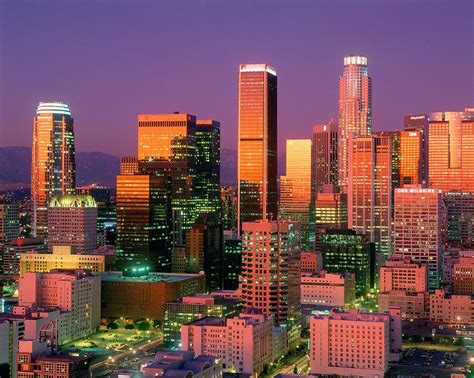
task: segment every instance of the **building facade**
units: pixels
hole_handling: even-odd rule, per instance
[[[438,289],[431,293],[429,301],[430,305],[430,321],[446,323],[450,323],[468,325],[474,325],[474,297],[471,295],[453,295],[447,294],[443,289]]]
[[[420,159],[421,169],[421,179],[418,184],[428,185],[428,165],[429,161],[428,154],[428,135],[429,119],[428,115],[424,114],[415,114],[413,115],[408,115],[404,117],[404,131],[409,132],[416,132],[420,134],[421,144],[421,155]],[[417,148],[413,146],[414,139],[410,138],[410,135],[408,135],[409,143],[404,146],[412,145],[415,149],[410,149],[411,151],[410,156],[416,156],[416,152]],[[413,167],[415,166],[407,161],[408,165]],[[403,184],[409,184],[402,181],[400,182]],[[415,181],[410,184],[417,184]],[[411,155],[412,153],[415,155]]]

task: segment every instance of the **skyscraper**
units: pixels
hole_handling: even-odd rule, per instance
[[[414,115],[408,115],[404,117],[404,131],[416,131],[420,133],[421,143],[420,156],[421,174],[421,178],[419,184],[428,184],[428,157],[429,153],[428,148],[428,135],[429,119],[428,115],[424,114],[416,114]],[[418,184],[413,182],[412,184]]]
[[[339,157],[338,161],[339,167],[339,184],[345,193],[348,182],[349,172],[351,165],[348,160],[350,147],[349,143],[349,139],[352,135],[361,136],[370,135],[372,128],[372,85],[371,78],[368,76],[367,57],[361,56],[346,56],[344,59],[344,69],[343,74],[339,79]]]
[[[267,64],[240,64],[239,71],[238,140],[238,216],[239,230],[242,222],[249,222],[262,219],[264,220],[277,219],[277,80],[276,71]]]
[[[453,246],[468,248],[474,247],[474,193],[465,191],[454,191],[443,193],[443,199],[446,206],[447,216],[447,243]]]
[[[444,191],[452,191],[461,190],[474,192],[474,154],[472,147],[474,144],[474,109],[467,109],[463,112],[439,112],[430,114],[429,131],[429,182],[430,186],[441,189]]]
[[[33,235],[44,238],[47,234],[47,206],[53,196],[71,194],[75,194],[76,176],[73,119],[68,104],[56,102],[41,102],[38,106],[34,120],[32,150],[31,183],[31,197],[33,214],[32,225]]]
[[[312,248],[312,242],[314,239],[314,231],[310,229],[311,178],[311,153],[312,141],[309,139],[288,139],[286,142],[286,175],[280,177],[280,216],[282,220],[293,221],[298,221],[301,225],[301,238],[302,248],[306,250]]]
[[[428,265],[428,284],[430,289],[435,289],[439,287],[441,275],[441,260],[443,249],[443,241],[442,232],[446,218],[445,208],[443,202],[442,195],[442,191],[438,189],[424,189],[418,185],[414,185],[401,188],[395,190],[394,238],[394,253],[409,258],[414,262],[420,263],[424,263]]]
[[[313,198],[315,198],[317,193],[321,192],[323,185],[328,184],[338,185],[338,126],[333,124],[331,120],[328,124],[313,126],[312,151],[312,182]]]
[[[146,175],[118,175],[117,180],[117,227],[116,253],[120,267],[125,267],[129,264],[140,263],[149,264],[154,271],[169,271],[171,267],[171,185],[169,177]]]
[[[242,227],[242,269],[241,278],[243,307],[260,309],[265,315],[271,315],[277,325],[285,325],[299,331],[298,322],[300,311],[300,241],[299,224],[283,221],[258,221],[256,222],[243,222]]]
[[[213,219],[218,221],[220,214],[220,122],[213,120],[197,120],[196,125],[195,139],[196,143],[196,179],[195,183],[196,199],[196,210],[198,214],[209,214],[214,216]]]
[[[392,203],[392,138],[387,135],[375,135],[369,136],[350,137],[349,160],[350,164],[348,194],[348,227],[359,233],[367,235],[376,246],[377,254],[377,263],[380,263],[391,255],[392,239],[392,229],[391,225]]]
[[[422,184],[424,180],[423,151],[424,151],[423,144],[423,134],[417,130],[412,131],[404,131],[400,133],[400,186],[414,184]]]

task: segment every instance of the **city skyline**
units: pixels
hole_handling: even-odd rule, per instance
[[[295,10],[283,3],[279,9],[258,4],[245,3],[240,7],[207,3],[182,5],[160,4],[171,20],[175,16],[189,16],[190,25],[171,36],[166,28],[170,21],[150,23],[158,8],[150,4],[138,11],[124,3],[115,11],[106,28],[97,21],[109,9],[105,4],[85,2],[71,5],[75,18],[69,27],[48,24],[46,15],[53,9],[58,16],[67,10],[52,2],[44,2],[40,8],[34,4],[21,14],[22,2],[3,8],[0,16],[2,20],[0,44],[6,53],[1,69],[3,85],[10,95],[1,97],[0,146],[27,145],[30,140],[32,110],[40,101],[59,100],[69,104],[76,120],[77,151],[104,151],[120,156],[134,154],[136,146],[135,119],[139,113],[171,113],[175,111],[200,115],[221,121],[222,148],[236,148],[235,137],[237,130],[237,88],[238,64],[248,62],[272,64],[279,73],[279,151],[283,151],[285,140],[309,137],[313,125],[337,119],[337,84],[344,56],[358,54],[368,57],[370,74],[374,82],[373,130],[402,129],[404,115],[445,110],[462,110],[473,96],[470,64],[468,45],[472,45],[472,35],[469,31],[471,3],[462,1],[454,3],[437,1],[426,7],[423,2],[398,3],[389,1],[382,4],[366,2],[359,6],[346,2],[344,7],[319,2],[312,4],[302,2]],[[57,63],[51,49],[55,44],[38,47],[23,38],[29,30],[73,48],[74,59],[69,59],[67,65]],[[199,45],[201,59],[183,62],[182,55],[188,53],[194,45]],[[238,32],[238,20],[252,10],[247,29]],[[134,23],[126,35],[118,29],[132,20],[143,19],[139,26]],[[224,25],[216,14],[232,10],[233,15]],[[438,82],[448,82],[457,90],[446,92],[439,89]],[[266,20],[258,21],[263,12],[270,12],[275,25]],[[430,26],[442,21],[448,27],[439,32]],[[94,133],[100,128],[108,138],[93,138]],[[80,27],[81,23],[95,25],[90,31]],[[403,16],[405,28],[398,28],[398,20]],[[358,20],[357,28],[353,27],[350,16]],[[338,28],[326,28],[332,23],[338,23]],[[385,27],[377,28],[383,18]],[[287,15],[283,24],[280,13]],[[61,32],[52,34],[57,27]],[[268,43],[278,39],[278,44]],[[262,32],[268,26],[269,33]],[[89,90],[96,83],[94,91]]]

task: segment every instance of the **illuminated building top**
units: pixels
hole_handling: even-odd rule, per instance
[[[36,113],[37,115],[42,114],[62,114],[71,116],[71,112],[68,105],[64,103],[58,102],[40,102],[37,109]]]
[[[366,65],[368,64],[368,60],[367,57],[355,55],[351,56],[348,56],[344,57],[344,66],[353,64],[360,65]]]
[[[53,198],[50,203],[50,207],[97,207],[96,203],[94,199],[91,195],[62,195]]]
[[[266,72],[271,74],[275,76],[277,76],[276,70],[272,67],[266,64],[241,64],[240,67],[240,72]]]

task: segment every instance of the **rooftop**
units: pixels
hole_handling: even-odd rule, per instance
[[[200,274],[187,274],[181,273],[177,274],[173,273],[166,273],[152,272],[146,275],[141,276],[131,277],[123,276],[122,272],[105,272],[101,273],[102,281],[105,282],[169,282],[167,283],[183,281],[197,278],[203,276]]]

